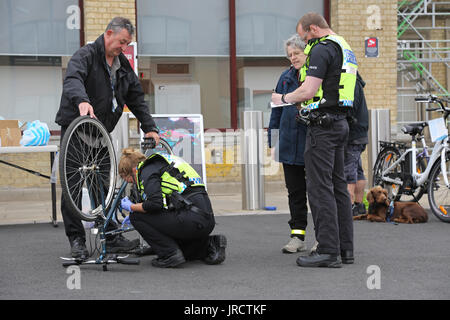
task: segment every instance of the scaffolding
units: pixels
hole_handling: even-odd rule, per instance
[[[429,120],[423,109],[415,103],[414,98],[418,95],[434,94],[440,96],[450,96],[448,88],[450,80],[450,40],[448,40],[450,33],[450,2],[423,0],[417,1],[401,0],[398,5],[397,52],[398,90],[398,105],[397,122],[400,126],[408,122]],[[436,37],[436,30],[441,30],[440,36]]]

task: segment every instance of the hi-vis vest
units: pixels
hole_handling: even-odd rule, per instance
[[[167,208],[168,203],[167,198],[174,192],[178,192],[180,195],[188,187],[204,186],[201,178],[195,170],[183,159],[179,157],[162,153],[154,153],[145,160],[139,163],[136,172],[136,176],[137,188],[142,200],[146,200],[147,196],[144,191],[144,182],[141,178],[141,171],[146,165],[155,159],[158,158],[165,160],[168,165],[161,170],[161,191],[162,191],[164,207]]]
[[[353,107],[354,95],[354,91],[356,82],[357,66],[355,55],[345,39],[337,35],[328,35],[312,42],[309,42],[304,51],[304,52],[307,57],[306,61],[299,74],[301,83],[305,80],[307,69],[308,71],[311,52],[312,48],[319,43],[327,44],[327,41],[331,41],[337,44],[341,50],[343,59],[341,70],[337,70],[337,74],[340,74],[338,87],[339,95],[338,101],[327,101],[327,94],[324,98],[324,92],[321,85],[313,98],[302,103],[302,107],[305,107],[309,109],[316,109],[320,107],[330,106],[349,107]]]

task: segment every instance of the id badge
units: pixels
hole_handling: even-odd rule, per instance
[[[114,96],[112,101],[113,105],[113,111],[115,111],[118,106],[118,105],[117,101],[115,97]]]

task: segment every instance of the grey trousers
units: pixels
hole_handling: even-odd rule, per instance
[[[340,254],[340,250],[353,250],[353,225],[351,203],[344,174],[344,148],[347,142],[349,129],[345,116],[330,115],[334,120],[332,124],[328,129],[318,125],[308,125],[305,152],[305,166],[306,170],[308,199],[314,222],[316,239],[319,243],[318,252],[324,254]]]

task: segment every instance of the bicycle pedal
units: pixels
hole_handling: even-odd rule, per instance
[[[67,267],[72,266],[84,264],[82,263],[88,259],[85,259],[85,260],[78,258],[73,258],[61,257],[59,258],[63,260],[62,266],[63,264],[63,267]]]

